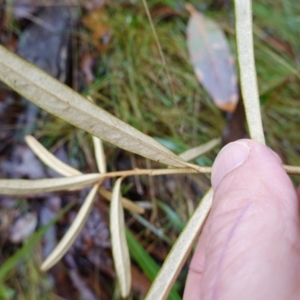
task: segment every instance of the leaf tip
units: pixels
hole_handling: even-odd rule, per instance
[[[232,113],[234,112],[237,106],[238,100],[238,95],[236,94],[234,95],[232,95],[228,102],[226,102],[223,100],[215,100],[217,106],[221,109],[227,112]]]

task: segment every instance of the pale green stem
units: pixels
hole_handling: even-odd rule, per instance
[[[237,45],[240,74],[241,86],[247,122],[249,129],[250,137],[255,140],[265,145],[265,141],[261,117],[259,96],[257,84],[255,65],[253,44],[252,21],[252,13],[251,0],[235,0],[236,30]]]

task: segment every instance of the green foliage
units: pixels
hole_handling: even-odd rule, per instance
[[[186,50],[185,35],[187,16],[181,11],[181,17],[166,19],[160,16],[153,16],[153,20],[166,61],[166,66],[164,66],[150,25],[141,3],[124,6],[116,2],[109,5],[107,10],[108,20],[107,24],[114,34],[106,52],[101,54],[101,61],[96,82],[85,92],[92,95],[98,105],[147,134],[159,137],[159,141],[178,153],[184,150],[220,135],[225,125],[225,118],[214,106],[195,78]],[[300,108],[300,104],[294,100],[299,98],[299,63],[300,59],[299,16],[299,3],[291,0],[266,0],[253,3],[255,51],[264,127],[266,134],[267,144],[284,157],[289,164],[300,165],[300,140],[297,116]],[[149,277],[153,280],[160,268],[135,239],[128,230],[127,237],[132,257]],[[34,242],[30,240],[11,258],[0,268],[0,279],[4,279],[23,256],[42,236],[38,235]],[[182,228],[183,224],[176,213],[167,206],[158,204],[175,227]],[[214,13],[226,30],[232,45],[233,35],[227,16],[224,12]],[[1,284],[0,289],[0,298],[11,297],[14,291]],[[199,160],[201,164],[211,164],[216,151]],[[58,128],[65,128],[68,133],[71,128],[62,121],[54,131],[61,132]],[[157,1],[150,1],[149,6],[155,8]],[[173,9],[175,4],[165,0]],[[55,137],[49,137],[51,145]],[[72,131],[69,135],[77,135]]]
[[[156,263],[154,260],[140,244],[133,235],[130,230],[126,229],[126,236],[130,253],[133,259],[137,262],[139,266],[148,277],[149,279],[154,280],[160,269],[160,268]],[[174,288],[171,291],[168,299],[170,300],[174,300],[181,299],[181,298],[176,290],[176,283]]]
[[[166,138],[171,138],[175,143],[184,144],[186,148],[203,143],[219,135],[224,125],[224,119],[219,111],[212,103],[199,84],[194,74],[187,52],[185,31],[188,14],[182,18],[173,18],[167,21],[162,17],[153,16],[153,21],[166,62],[166,67],[164,66],[148,19],[143,8],[135,5],[125,8],[116,4],[108,11],[108,27],[112,29],[113,35],[107,51],[101,55],[101,64],[98,78],[94,85],[90,87],[88,91],[100,106],[111,112],[119,118],[137,128],[143,132],[151,135]],[[201,111],[196,108],[201,101]]]

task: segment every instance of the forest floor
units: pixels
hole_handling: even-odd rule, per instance
[[[240,138],[244,127],[243,111],[239,112],[235,126],[230,127],[231,114],[222,112],[197,80],[188,52],[186,31],[190,15],[185,7],[185,2],[165,0],[134,1],[72,0],[50,1],[21,0],[9,1],[0,0],[0,43],[82,94],[90,97],[102,108],[160,142],[177,154],[217,138],[223,138],[223,143]],[[40,264],[62,237],[74,219],[89,190],[85,189],[81,191],[48,193],[15,197],[0,196],[0,299],[57,299],[75,300],[120,299],[110,247],[109,220],[109,202],[99,195],[85,226],[69,251],[49,272],[40,272]],[[253,2],[255,54],[263,123],[268,146],[278,153],[286,164],[300,165],[300,123],[297,119],[300,114],[300,4],[291,0],[261,0]],[[153,279],[150,271],[159,269],[187,220],[210,185],[210,176],[202,175],[137,176],[126,179],[122,186],[122,195],[149,207],[142,216],[126,210],[126,224],[136,243],[144,249],[139,251],[145,266],[132,253],[137,244],[131,244],[132,292],[129,299],[143,299]],[[55,177],[59,175],[41,163],[24,141],[25,135],[33,135],[55,156],[84,173],[96,172],[91,135],[44,112],[0,83],[0,177],[33,179]],[[223,0],[192,2],[196,9],[216,22],[224,32],[235,59],[234,10],[231,1]],[[138,168],[158,168],[159,164],[104,143],[107,169],[111,171]],[[42,228],[66,206],[71,202],[75,203],[47,232],[32,245],[28,245],[29,238]],[[211,166],[222,145],[221,141],[214,149],[193,161],[201,166]],[[176,293],[182,294],[188,267],[186,263],[175,285]],[[110,191],[114,183],[106,181],[104,188]],[[295,185],[299,184],[299,178],[293,177]]]

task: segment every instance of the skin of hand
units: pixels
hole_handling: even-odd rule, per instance
[[[191,262],[183,299],[188,300],[233,300],[238,299],[249,300],[286,300],[300,299],[300,251],[299,192],[296,192],[290,179],[282,167],[282,163],[278,155],[269,148],[251,140],[244,139],[228,144],[221,150],[214,163],[212,173],[212,185],[214,192],[213,202],[211,211],[207,219]]]

